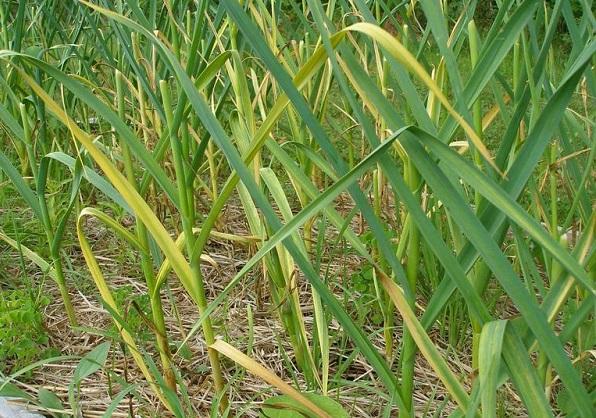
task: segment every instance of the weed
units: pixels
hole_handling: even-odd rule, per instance
[[[13,370],[17,370],[39,360],[56,355],[56,350],[48,346],[49,338],[43,323],[43,310],[50,302],[49,297],[42,295],[32,295],[29,291],[18,289],[0,290],[0,372],[9,373]]]

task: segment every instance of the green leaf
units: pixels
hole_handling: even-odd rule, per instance
[[[482,414],[483,418],[496,418],[496,393],[498,382],[498,374],[501,363],[501,353],[503,342],[503,338],[508,321],[501,320],[487,323],[483,327],[480,338],[478,359],[479,369],[479,375],[482,404]]]
[[[58,411],[64,409],[62,402],[58,396],[53,392],[45,388],[41,388],[38,393],[38,400],[41,406],[53,410]],[[61,413],[60,416],[64,416]]]
[[[13,165],[5,154],[0,149],[0,168],[8,177],[11,180],[18,192],[31,208],[38,219],[42,219],[41,209],[40,209],[38,200],[36,195],[25,181],[19,172]]]
[[[30,400],[32,399],[30,395],[24,391],[14,384],[7,381],[3,383],[0,379],[1,386],[0,384],[0,396],[5,397],[9,397],[25,399]]]
[[[81,382],[82,380],[103,368],[112,344],[108,341],[99,345],[82,358],[74,372],[73,383],[77,384]]]

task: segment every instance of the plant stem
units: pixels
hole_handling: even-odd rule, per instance
[[[195,245],[195,238],[193,230],[193,220],[188,216],[189,210],[188,194],[185,188],[185,172],[180,143],[176,133],[173,129],[173,114],[169,88],[166,81],[162,80],[159,83],[170,136],[171,149],[175,168],[177,185],[179,189],[179,195],[183,230],[185,234],[186,247],[193,279],[192,283],[191,296],[193,300],[197,305],[201,316],[207,308],[207,301],[201,267],[200,254],[193,256],[193,249]],[[209,359],[217,396],[221,398],[219,410],[223,411],[229,406],[225,392],[225,383],[222,372],[218,352],[210,347],[216,341],[210,317],[206,317],[202,325],[203,332],[207,346]]]
[[[149,290],[152,318],[155,329],[155,335],[158,347],[164,375],[164,379],[168,387],[176,392],[176,380],[171,358],[170,348],[166,328],[161,298],[159,292],[155,292],[155,278],[149,246],[148,232],[144,224],[136,216],[136,234],[139,241],[145,250],[140,253],[142,271]],[[132,187],[138,191],[138,184],[134,173],[133,164],[129,148],[123,140],[121,144],[124,162],[126,176]],[[116,78],[117,106],[119,115],[124,121],[125,115],[125,96],[123,88],[123,76],[121,72],[116,69]]]
[[[60,256],[60,245],[54,245],[55,236],[54,229],[48,208],[47,201],[44,191],[38,187],[38,197],[43,225],[46,236],[55,273],[55,282],[57,283],[70,325],[74,327],[78,326],[74,307],[67,287],[63,269],[62,260]],[[39,184],[39,175],[36,164],[36,159],[33,153],[32,136],[29,121],[24,104],[20,103],[19,107],[23,126],[24,140],[28,155],[29,165],[32,174]]]
[[[404,401],[408,410],[412,410],[415,360],[417,349],[416,345],[408,330],[404,325],[403,338],[403,346],[401,358],[400,357],[401,365],[402,387],[404,397]],[[409,227],[406,267],[406,274],[411,290],[415,293],[420,257],[420,237],[418,228],[412,222],[411,217],[408,217]],[[414,165],[409,158],[407,161],[407,175],[408,185],[411,191],[415,194],[420,182],[420,176]],[[407,300],[411,308],[415,308],[415,299]]]

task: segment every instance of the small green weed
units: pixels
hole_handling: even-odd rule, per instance
[[[47,346],[49,341],[47,333],[43,325],[42,314],[42,309],[49,304],[50,299],[46,295],[35,298],[25,289],[0,291],[0,371],[8,373],[12,370],[21,368],[35,361],[52,356],[56,352]]]

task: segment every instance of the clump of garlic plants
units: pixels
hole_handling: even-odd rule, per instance
[[[269,1],[44,1],[0,4],[0,108],[2,181],[30,208],[46,234],[47,246],[26,249],[2,231],[1,239],[53,278],[63,299],[64,314],[75,330],[80,316],[71,299],[73,284],[68,274],[76,255],[63,249],[64,239],[74,239],[97,291],[85,297],[100,299],[113,319],[121,345],[162,407],[179,417],[203,413],[190,395],[189,345],[207,353],[202,369],[208,376],[211,415],[259,414],[258,405],[240,406],[246,372],[268,386],[262,416],[421,416],[435,400],[420,391],[439,384],[445,403],[434,412],[489,417],[515,409],[531,416],[592,416],[594,257],[593,172],[594,20],[589,1],[501,1],[489,8],[476,1]],[[99,256],[91,225],[100,225],[137,256],[135,278],[147,304],[132,327],[118,292]],[[240,295],[263,288],[268,320],[280,325],[278,361],[270,363],[252,348],[256,341],[254,307],[246,303],[249,329],[241,329],[225,315],[228,307],[246,304]],[[245,259],[231,277],[221,277],[214,295],[205,268],[218,266],[216,254],[208,250],[213,240],[244,248]],[[171,298],[173,288],[182,288],[197,317],[171,325],[181,299]],[[234,205],[247,229],[239,231],[226,228],[226,209]],[[138,339],[139,317],[150,332]],[[380,402],[358,404],[372,393]]]

